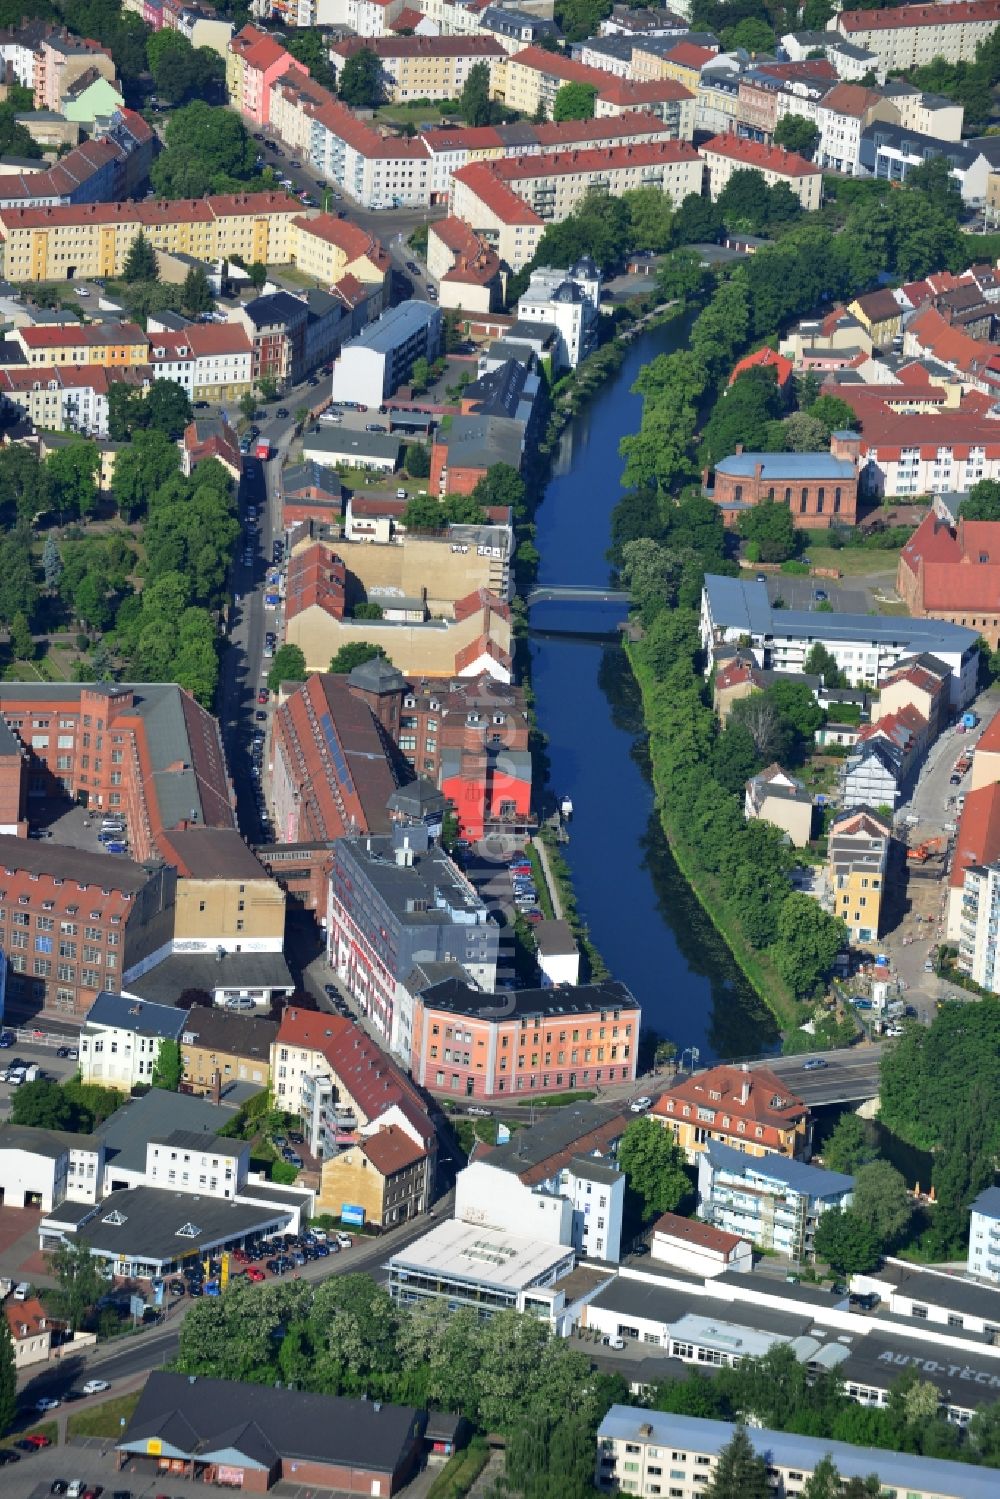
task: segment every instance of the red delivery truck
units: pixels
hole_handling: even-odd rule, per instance
[[[269,440],[265,438],[258,438],[255,450],[256,457],[261,460],[268,460],[271,456],[271,445]]]

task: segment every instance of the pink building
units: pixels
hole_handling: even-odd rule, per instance
[[[41,38],[35,56],[34,91],[34,109],[61,112],[63,98],[72,83],[92,70],[112,83],[116,82],[115,64],[110,52],[96,41],[74,35],[61,28],[53,30]]]
[[[237,108],[246,120],[257,126],[265,126],[269,123],[270,91],[277,79],[290,70],[296,70],[308,78],[308,70],[273,38],[248,25],[231,40],[230,48],[236,71],[231,71],[227,82],[230,94],[230,103]]]

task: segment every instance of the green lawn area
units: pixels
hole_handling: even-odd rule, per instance
[[[389,490],[394,493],[398,489],[405,489],[408,496],[428,491],[428,478],[414,479],[401,472],[391,473],[382,473],[360,469],[338,471],[338,476],[349,491],[382,490]]]
[[[110,1399],[88,1410],[75,1413],[69,1416],[67,1423],[67,1437],[83,1437],[116,1438],[120,1435],[122,1418],[128,1423],[137,1405],[142,1391],[138,1391]]]
[[[839,549],[810,545],[808,549],[809,562],[813,567],[837,569],[846,577],[865,577],[882,574],[894,577],[897,565],[897,553],[893,551],[847,548]]]
[[[402,125],[410,124],[418,128],[423,123],[461,125],[463,121],[456,115],[447,116],[441,113],[440,105],[441,101],[387,104],[379,107],[375,112],[375,120]]]

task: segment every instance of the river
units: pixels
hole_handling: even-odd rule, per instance
[[[678,1049],[698,1048],[700,1063],[776,1050],[779,1039],[774,1019],[744,979],[677,868],[655,815],[639,695],[621,646],[601,638],[555,634],[556,628],[593,627],[595,605],[536,604],[530,643],[538,725],[547,738],[552,791],[573,797],[574,810],[566,852],[582,917],[613,975],[627,984],[642,1006],[644,1029],[670,1039]],[[675,320],[643,335],[631,346],[619,372],[564,431],[544,498],[536,513],[540,584],[607,584],[610,515],[621,494],[620,437],[639,428],[642,401],[630,389],[641,367],[659,354],[672,351],[686,336],[687,320]]]

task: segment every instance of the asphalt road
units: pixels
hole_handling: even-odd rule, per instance
[[[764,1066],[771,1070],[811,1107],[847,1101],[860,1101],[877,1093],[880,1061],[886,1048],[883,1042],[844,1050],[836,1050],[813,1054],[808,1057],[777,1057],[751,1065],[751,1069]],[[820,1059],[827,1064],[821,1068],[808,1068],[806,1063]]]

